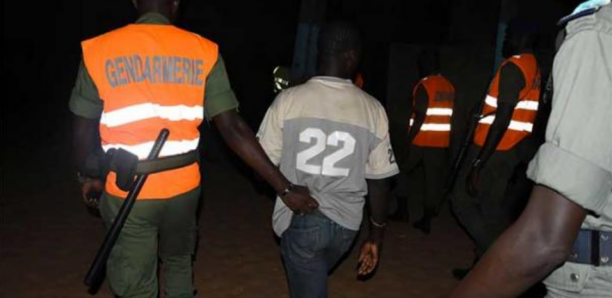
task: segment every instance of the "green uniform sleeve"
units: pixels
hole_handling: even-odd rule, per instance
[[[76,115],[90,119],[96,119],[100,117],[103,111],[103,102],[100,97],[98,91],[83,62],[81,62],[77,76],[76,82],[71,94],[69,105],[71,111]]]
[[[231,88],[224,63],[220,54],[217,61],[213,67],[206,81],[205,102],[205,109],[207,118],[212,119],[217,115],[226,111],[238,108],[239,104],[233,91]]]

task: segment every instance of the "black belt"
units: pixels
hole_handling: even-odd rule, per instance
[[[154,160],[143,160],[137,162],[134,174],[150,174],[157,173],[180,168],[190,165],[198,161],[198,150],[194,150],[183,154],[165,157],[158,158]],[[117,163],[111,163],[110,170],[117,171],[118,167]]]
[[[568,261],[573,263],[593,265],[594,266],[612,266],[612,232],[608,232],[592,230],[581,229],[578,234]]]
[[[116,149],[112,148],[105,153],[100,152],[92,154],[88,157],[84,168],[82,172],[88,177],[92,178],[105,179],[110,171],[117,173],[116,185],[122,190],[127,191],[130,189],[136,175],[157,173],[180,168],[190,165],[198,161],[199,155],[197,149],[183,154],[159,158],[152,160],[139,160],[137,156],[123,149]]]
[[[137,175],[146,174],[151,174],[181,168],[194,163],[198,160],[198,155],[196,150],[183,154],[160,158],[152,160],[138,160],[137,156],[123,149],[111,149],[106,153],[104,157],[107,162],[104,162],[108,167],[106,172],[111,171],[116,172],[116,180],[115,184],[123,191],[129,191]]]

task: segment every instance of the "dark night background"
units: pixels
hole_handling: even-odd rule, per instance
[[[67,104],[80,60],[80,41],[128,24],[137,18],[130,0],[57,0],[53,1],[4,1],[2,82],[3,86],[2,115],[2,192],[6,191],[4,178],[14,170],[25,170],[20,164],[30,162],[39,165],[33,156],[69,155],[70,115]],[[424,46],[439,46],[442,51],[442,70],[457,87],[457,114],[455,127],[461,129],[469,108],[481,98],[492,71],[501,0],[441,0],[419,1],[385,0],[329,0],[325,19],[344,19],[356,22],[365,37],[364,56],[361,67],[365,80],[365,90],[386,104],[390,115],[392,135],[403,130],[408,120],[408,100],[414,83],[418,80],[414,60],[418,49]],[[300,10],[300,0],[243,1],[239,0],[182,0],[178,25],[217,42],[226,63],[231,83],[241,104],[241,113],[255,131],[267,108],[274,98],[272,91],[272,69],[278,65],[291,65]],[[541,33],[538,56],[545,77],[551,64],[553,39],[558,29],[554,23],[579,3],[575,0],[505,0],[515,4],[518,16],[539,25]],[[204,141],[205,146],[215,147],[217,153],[225,151],[217,143]],[[402,147],[395,148],[400,156]]]
[[[68,101],[81,56],[80,41],[128,24],[137,18],[130,0],[57,0],[53,1],[3,1],[3,36],[1,141],[2,145],[0,215],[1,232],[0,237],[0,288],[5,286],[12,270],[5,261],[18,257],[22,246],[45,246],[50,244],[31,239],[31,231],[62,221],[62,209],[82,212],[74,180],[74,172],[70,163],[71,114],[68,108]],[[458,113],[465,117],[470,106],[481,98],[492,71],[501,0],[441,0],[419,1],[397,0],[330,0],[325,19],[341,18],[355,22],[361,29],[365,39],[364,58],[361,66],[365,81],[365,90],[384,103],[390,113],[392,134],[405,128],[408,120],[407,100],[417,79],[414,61],[417,51],[425,46],[439,46],[442,50],[442,70],[456,86]],[[219,44],[233,88],[241,104],[241,113],[255,131],[273,98],[272,69],[278,65],[291,65],[300,11],[300,0],[182,0],[178,26],[195,32]],[[540,25],[541,37],[537,53],[545,77],[551,66],[554,37],[559,29],[555,24],[559,18],[569,13],[580,0],[516,0],[517,15]],[[205,125],[204,141],[211,155],[225,155],[219,140]],[[96,243],[92,243],[83,259],[87,263]],[[18,260],[35,263],[42,256]],[[7,293],[0,289],[0,297],[16,297]],[[28,297],[55,297],[33,295]]]
[[[2,72],[5,96],[2,108],[3,133],[21,139],[25,134],[16,130],[33,130],[45,135],[57,130],[57,125],[65,123],[69,115],[67,103],[80,59],[80,41],[128,24],[137,17],[129,0],[58,0],[54,1],[4,1],[3,52]],[[257,127],[262,116],[273,97],[271,85],[271,71],[277,65],[291,65],[296,29],[299,17],[300,0],[241,1],[237,0],[182,0],[178,25],[217,42],[225,59],[232,84],[242,105],[241,111],[253,127]],[[473,0],[442,0],[420,1],[384,0],[330,0],[326,19],[344,18],[356,22],[366,38],[365,55],[362,65],[368,91],[384,102],[387,95],[387,72],[389,68],[389,50],[392,44],[478,45],[484,48],[494,48],[501,1]],[[519,0],[519,16],[538,23],[542,33],[541,48],[550,49],[557,29],[554,24],[559,18],[570,11],[577,1],[551,0],[535,1]],[[14,119],[32,119],[15,126]]]

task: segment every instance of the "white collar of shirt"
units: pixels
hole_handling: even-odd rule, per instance
[[[352,81],[349,79],[345,79],[337,77],[327,76],[314,76],[316,77],[312,77],[311,80],[318,80],[334,82],[339,83],[345,83],[352,84]]]

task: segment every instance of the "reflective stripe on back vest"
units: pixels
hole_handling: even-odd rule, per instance
[[[539,105],[540,89],[540,74],[535,56],[532,54],[523,54],[514,56],[504,61],[490,85],[488,94],[485,99],[485,103],[482,113],[483,118],[479,121],[474,138],[474,143],[480,146],[484,145],[491,125],[495,119],[495,112],[498,106],[497,101],[499,93],[499,81],[501,68],[507,63],[511,62],[518,66],[523,74],[526,84],[519,94],[519,101],[515,108],[509,125],[507,130],[499,144],[496,150],[503,151],[511,149],[524,138],[530,135],[533,129],[533,125],[536,118]]]
[[[133,24],[86,41],[82,43],[84,63],[97,88],[104,103],[103,113],[100,120],[100,133],[103,150],[107,151],[112,148],[123,148],[143,159],[147,157],[160,130],[166,127],[171,132],[159,156],[170,156],[188,152],[197,149],[200,137],[198,127],[204,118],[204,98],[206,78],[217,60],[218,54],[217,45],[195,34],[170,25]],[[200,182],[199,165],[195,163],[182,168],[150,175],[140,194],[138,199],[165,199],[187,192],[198,186]],[[112,171],[107,178],[106,191],[115,196],[125,197],[126,193],[120,190],[115,184],[116,176]]]
[[[413,141],[414,145],[426,147],[432,147],[445,148],[449,146],[451,127],[451,119],[453,112],[455,91],[453,85],[445,78],[441,75],[433,75],[423,79],[417,84],[413,90],[413,104],[417,93],[419,86],[423,86],[427,92],[428,100],[428,107],[424,121],[419,132]],[[413,124],[415,115],[413,114],[410,120],[410,128]]]

